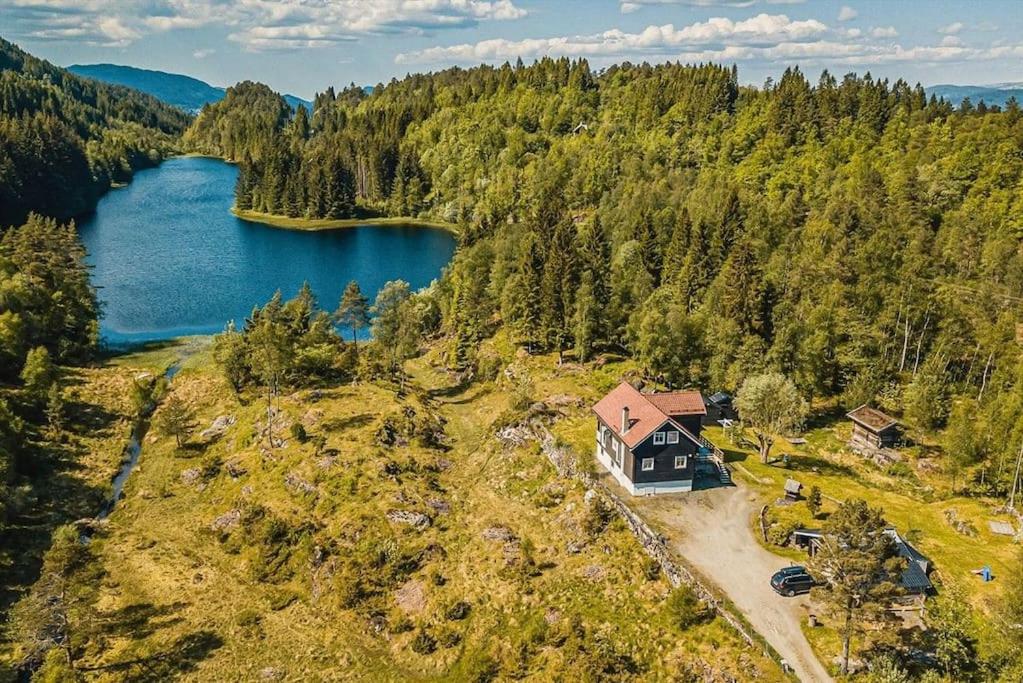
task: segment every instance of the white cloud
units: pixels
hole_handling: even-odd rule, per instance
[[[192,54],[193,58],[200,60],[204,59],[209,56],[215,53],[217,50],[210,48],[196,49]]]
[[[854,19],[858,16],[858,12],[850,6],[841,6],[838,16],[838,21],[844,22]]]
[[[727,18],[718,17],[676,29],[671,23],[662,26],[650,25],[638,33],[627,33],[614,28],[599,34],[518,40],[495,39],[446,47],[434,47],[411,53],[403,53],[396,58],[397,63],[433,63],[450,61],[469,62],[513,59],[517,57],[534,58],[550,54],[584,56],[616,56],[646,54],[668,54],[681,49],[704,46],[753,46],[812,40],[825,34],[828,27],[816,20],[793,21],[784,15],[761,14],[742,21],[733,21]]]
[[[635,34],[614,29],[597,34],[523,39],[519,40],[494,39],[399,54],[395,61],[404,64],[473,64],[484,62],[497,63],[522,58],[533,59],[548,55],[604,59],[647,59],[655,57],[686,62],[751,63],[846,68],[899,63],[931,64],[1012,58],[1023,55],[1023,45],[1004,45],[984,49],[966,47],[957,40],[947,40],[938,45],[904,46],[892,41],[899,36],[895,27],[875,27],[868,32],[853,28],[830,27],[816,20],[794,21],[785,16],[762,14],[744,21],[716,18],[682,27],[652,25]]]
[[[763,4],[771,5],[802,4],[806,0],[619,0],[620,6],[620,11],[624,14],[635,12],[645,6],[682,5],[701,7],[734,7],[743,8],[753,6],[759,2]]]
[[[941,45],[947,47],[953,47],[962,45],[963,41],[959,37],[955,35],[945,35],[940,42]]]
[[[937,29],[938,33],[949,35],[953,35],[958,34],[964,27],[964,23],[957,21]]]
[[[419,33],[430,30],[469,26],[484,21],[502,21],[519,19],[528,13],[513,0],[0,0],[12,8],[10,24],[14,26],[13,30],[5,26],[5,32],[44,39],[85,41],[95,44],[128,44],[148,34],[213,25],[230,27],[229,38],[252,50],[316,47],[352,39],[359,35],[378,33]]]

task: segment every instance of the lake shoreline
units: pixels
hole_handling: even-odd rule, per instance
[[[239,210],[232,207],[229,212],[241,219],[259,223],[281,229],[311,232],[335,230],[365,226],[406,226],[441,230],[456,236],[461,235],[458,226],[452,223],[407,217],[389,217],[334,219],[319,219],[295,218],[246,210]]]

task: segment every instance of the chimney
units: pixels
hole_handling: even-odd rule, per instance
[[[628,432],[630,424],[629,421],[629,408],[626,406],[622,408],[622,412],[621,433],[624,434]]]

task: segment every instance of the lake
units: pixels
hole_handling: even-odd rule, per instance
[[[354,278],[371,300],[386,281],[403,278],[416,290],[436,279],[455,251],[455,237],[443,230],[416,226],[372,225],[312,232],[286,230],[240,219],[229,212],[238,168],[219,160],[200,157],[182,157],[166,160],[160,167],[139,171],[128,186],[111,191],[101,199],[95,213],[79,225],[102,305],[101,334],[112,345],[218,332],[233,318],[240,326],[253,307],[266,302],[279,288],[287,299],[297,293],[303,282],[308,280],[323,309],[333,311],[346,284]]]

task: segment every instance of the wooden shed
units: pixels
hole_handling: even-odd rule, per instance
[[[895,419],[879,410],[863,405],[848,413],[847,417],[854,423],[850,445],[855,448],[884,449],[896,447],[900,436],[899,424]]]

